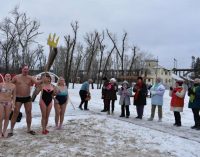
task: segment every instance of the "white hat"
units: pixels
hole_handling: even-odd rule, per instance
[[[110,81],[116,82],[116,79],[115,78],[111,78]]]
[[[129,84],[125,79],[125,82],[124,80],[122,84],[126,84],[129,85]]]

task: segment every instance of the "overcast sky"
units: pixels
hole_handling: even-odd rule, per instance
[[[82,37],[86,33],[96,29],[100,31],[106,28],[110,29],[113,33],[117,33],[119,38],[123,35],[124,30],[128,32],[128,40],[131,45],[137,45],[140,49],[150,53],[159,58],[159,64],[168,68],[173,68],[173,58],[176,58],[178,62],[178,67],[183,68],[188,68],[191,64],[191,57],[192,55],[200,57],[200,0],[1,0],[0,16],[0,20],[9,15],[9,13],[16,5],[20,5],[20,11],[25,11],[31,18],[39,20],[41,25],[40,30],[43,34],[39,39],[42,44],[47,48],[46,41],[49,33],[56,32],[60,37],[60,44],[64,43],[63,35],[71,32],[70,23],[78,19],[80,27],[79,32],[79,37]]]

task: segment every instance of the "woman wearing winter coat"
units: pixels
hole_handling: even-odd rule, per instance
[[[109,81],[106,76],[105,78],[104,76],[103,81],[104,81],[102,89],[102,97],[101,97],[103,100],[104,107],[102,111],[101,109],[101,112],[107,112],[108,110],[108,104],[106,100],[107,94],[108,93],[106,87],[108,86],[109,82]]]
[[[131,95],[132,97],[132,90],[129,86],[129,83],[126,81],[125,80],[122,84],[122,86],[120,90],[119,88],[118,95],[120,95],[120,98],[119,103],[121,106],[121,113],[120,117],[125,117],[125,109],[126,111],[126,118],[129,118],[130,114],[129,107],[130,104],[131,106],[130,97]]]
[[[111,111],[112,115],[114,113],[115,101],[117,100],[117,96],[116,94],[118,90],[118,86],[117,86],[115,78],[111,78],[109,83],[106,87],[107,91],[106,98],[105,97],[108,108],[108,114],[110,114],[110,108],[112,109],[112,113]],[[110,104],[111,102],[111,106]]]
[[[161,81],[161,78],[157,78],[156,81],[156,83],[150,88],[151,98],[151,105],[152,103],[151,111],[151,115],[149,119],[147,120],[152,121],[154,118],[156,106],[158,107],[158,114],[159,120],[157,121],[161,122],[162,120],[162,111],[163,101],[163,97],[165,90],[165,88]]]
[[[175,121],[174,126],[180,127],[181,125],[181,117],[180,112],[183,112],[184,103],[184,99],[186,91],[185,90],[182,85],[183,85],[183,81],[176,81],[175,87],[174,88],[170,87],[170,90],[169,94],[172,98],[171,99],[171,106],[170,110],[174,112]]]
[[[188,89],[188,96],[190,97],[189,102],[189,106],[187,107],[191,108],[193,113],[195,125],[191,127],[193,129],[200,130],[200,113],[199,115],[200,109],[200,79],[196,78],[194,81],[194,83],[193,87]]]
[[[134,99],[134,104],[136,107],[137,113],[137,117],[135,118],[142,119],[143,115],[144,105],[146,105],[146,100],[147,94],[148,90],[147,92],[147,87],[145,83],[144,84],[143,79],[142,77],[138,77],[137,82],[133,89],[134,94],[135,92]]]

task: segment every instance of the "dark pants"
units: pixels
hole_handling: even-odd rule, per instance
[[[115,101],[115,100],[104,99],[104,110],[106,111],[110,111],[110,101],[112,104],[111,103],[112,108],[112,113],[114,111]]]
[[[181,125],[181,117],[180,112],[174,111],[175,123],[175,125]]]
[[[104,109],[104,111],[108,111],[108,100],[107,99],[103,99],[104,107],[103,111]]]
[[[80,89],[79,94],[81,98],[81,102],[79,106],[80,107],[82,108],[83,103],[84,105],[84,109],[88,109],[88,101],[86,99],[87,95],[87,91],[81,90]]]
[[[142,119],[143,115],[144,107],[144,105],[137,105],[136,108],[138,117],[137,115],[137,117]]]
[[[162,119],[162,106],[160,105],[152,105],[151,112],[151,117],[149,118],[153,119],[155,114],[156,106],[158,106],[158,115],[159,119]]]
[[[121,105],[121,116],[125,116],[125,109],[126,111],[126,116],[129,117],[130,116],[129,105]]]
[[[200,114],[199,116],[200,109],[192,109],[193,114],[195,123],[195,126],[200,126]]]

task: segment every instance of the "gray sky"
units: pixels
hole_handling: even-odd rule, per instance
[[[80,27],[79,32],[79,37],[82,37],[86,33],[96,29],[100,31],[107,28],[113,32],[118,34],[118,38],[120,38],[124,30],[128,32],[128,40],[131,45],[137,45],[140,49],[152,54],[159,59],[159,64],[169,68],[173,68],[173,58],[176,58],[178,62],[178,67],[183,68],[189,67],[191,64],[191,57],[192,55],[200,57],[200,0],[1,0],[0,20],[9,15],[9,13],[16,5],[20,5],[20,10],[25,12],[32,18],[39,20],[41,25],[40,31],[45,33],[38,38],[47,49],[46,41],[49,33],[56,32],[60,37],[60,43],[63,44],[64,40],[63,35],[67,34],[71,32],[70,23],[78,19]]]

